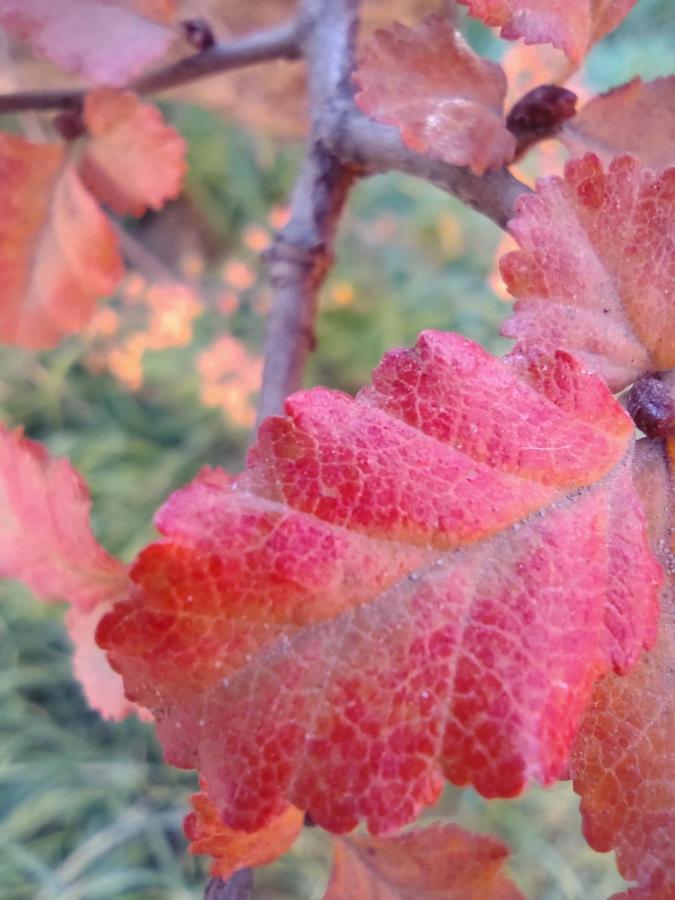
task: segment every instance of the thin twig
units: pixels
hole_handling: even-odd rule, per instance
[[[163,91],[216,74],[262,62],[278,59],[296,59],[299,53],[297,23],[293,21],[278,27],[261,31],[224,43],[219,42],[207,49],[150,72],[130,83],[127,87],[140,94],[148,94]],[[80,107],[86,90],[29,91],[0,95],[0,114],[13,113],[29,110],[76,109]]]
[[[301,10],[302,52],[307,65],[311,115],[311,127],[304,158],[292,195],[289,222],[279,234],[267,255],[273,294],[273,301],[266,337],[263,378],[258,413],[258,422],[269,415],[281,412],[285,397],[300,387],[306,361],[315,344],[315,322],[318,292],[333,261],[332,248],[336,226],[356,174],[325,147],[320,137],[318,125],[325,112],[346,91],[352,67],[358,0],[305,0]]]

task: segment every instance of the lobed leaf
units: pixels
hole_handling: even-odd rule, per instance
[[[575,65],[579,65],[594,44],[617,26],[630,11],[637,0],[567,0],[551,3],[538,0],[458,0],[468,7],[469,14],[482,20],[485,24],[501,28],[501,37],[510,40],[522,38],[526,44],[550,43],[555,47],[564,51]]]
[[[329,884],[324,900],[518,900],[524,896],[503,872],[503,864],[509,851],[501,841],[483,835],[473,834],[451,824],[443,825],[436,824],[384,840],[358,834],[334,839],[334,861]]]
[[[189,852],[196,855],[203,854],[213,857],[211,874],[225,880],[241,868],[266,865],[289,851],[303,827],[304,813],[291,805],[266,826],[256,832],[248,832],[232,829],[223,824],[216,808],[210,800],[206,791],[206,786],[202,784],[203,790],[191,797],[192,812],[187,815],[184,822],[185,835],[190,842]]]
[[[46,57],[66,71],[79,75],[98,84],[119,85],[128,81],[165,53],[176,37],[176,32],[169,26],[176,12],[175,0],[56,0],[0,0],[0,26],[29,42],[34,52]]]
[[[83,185],[74,167],[60,146],[33,144],[15,136],[0,133],[0,338],[6,342],[34,349],[50,348],[63,337],[84,327],[92,316],[96,299],[113,291],[122,274],[122,265],[115,236],[105,216]]]
[[[109,666],[101,649],[95,644],[94,633],[100,619],[126,591],[128,584],[128,569],[99,545],[91,531],[89,521],[91,502],[87,485],[67,460],[54,458],[39,444],[23,437],[20,430],[12,431],[0,424],[0,577],[19,579],[43,600],[68,600],[71,606],[67,618],[68,629],[75,646],[74,671],[91,706],[107,718],[119,720],[136,708],[125,699],[121,678]]]
[[[444,775],[458,785],[471,783],[486,796],[513,796],[534,778],[549,784],[560,776],[594,681],[611,668],[624,672],[653,641],[660,571],[648,548],[629,469],[632,423],[598,378],[587,374],[565,352],[549,357],[529,350],[501,361],[458,335],[425,332],[412,351],[391,351],[374,373],[372,386],[354,398],[321,389],[297,393],[287,401],[286,416],[265,421],[244,473],[228,487],[202,479],[173,495],[157,515],[157,527],[166,537],[142,551],[132,569],[133,590],[100,624],[96,638],[124,679],[128,698],[153,709],[167,756],[176,765],[199,768],[227,826],[252,831],[263,827],[292,802],[329,830],[346,832],[364,817],[373,832],[383,833],[407,822],[438,795]]]
[[[501,333],[517,340],[520,346],[568,349],[617,392],[643,374],[667,370],[675,366],[675,304],[671,301],[675,258],[673,216],[675,201],[675,167],[656,173],[644,168],[631,156],[616,157],[605,170],[596,155],[590,154],[566,164],[564,178],[556,177],[538,180],[536,193],[518,198],[515,217],[508,226],[521,248],[502,257],[500,269],[509,292],[517,298],[513,314],[505,323]]]
[[[160,112],[155,106],[143,103],[134,93],[105,88],[100,88],[87,93],[82,114],[89,134],[80,163],[80,175],[85,185],[97,199],[121,215],[142,216],[149,208],[157,210],[180,193],[186,169],[186,143],[177,131],[165,123]]]
[[[591,100],[574,118],[566,122],[559,136],[573,155],[581,155],[587,151],[592,151],[608,164],[616,154],[629,153],[637,157],[643,166],[658,169],[675,164],[675,75],[644,83],[639,77]]]
[[[636,480],[648,517],[652,541],[669,577],[662,599],[660,633],[655,647],[628,676],[621,678],[611,675],[596,685],[589,709],[585,713],[570,763],[575,789],[580,795],[585,837],[593,848],[600,851],[616,850],[618,869],[625,878],[639,883],[620,897],[666,898],[675,895],[675,741],[675,599],[673,578],[675,554],[673,520],[675,441],[672,437],[669,442],[646,439],[639,442],[636,457]]]
[[[503,122],[503,104],[506,91],[506,79],[500,66],[475,54],[449,22],[437,16],[429,16],[414,30],[396,22],[389,30],[378,29],[366,44],[354,80],[359,89],[355,99],[361,110],[381,123],[397,126],[407,147],[422,153],[428,153],[453,165],[468,166],[477,174],[500,166],[512,158],[516,143]]]

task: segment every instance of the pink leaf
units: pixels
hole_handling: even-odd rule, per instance
[[[458,0],[469,8],[469,13],[482,20],[486,25],[501,27],[501,37],[508,39],[523,38],[526,44],[549,43],[565,52],[574,64],[579,65],[594,43],[616,27],[630,11],[637,0],[557,0],[553,2],[538,0]]]
[[[567,162],[564,178],[554,177],[539,180],[535,194],[520,197],[516,205],[517,216],[509,223],[509,230],[522,248],[501,258],[501,272],[510,293],[517,298],[513,314],[506,322],[501,333],[527,346],[567,349],[604,378],[613,390],[620,390],[643,374],[675,367],[675,307],[671,296],[675,261],[673,214],[675,199],[675,167],[658,174],[640,167],[638,160],[624,155],[613,160],[606,171],[597,157],[589,153],[583,159]]]
[[[185,155],[186,143],[176,130],[166,125],[158,109],[151,105],[143,103],[133,93],[100,88],[86,94],[84,106],[84,119],[89,135],[80,164],[80,174],[85,185],[98,199],[119,214],[141,216],[150,208],[157,210],[180,192],[186,169]]]
[[[35,52],[46,57],[66,71],[74,73],[100,84],[119,85],[128,81],[165,53],[177,35],[169,25],[175,10],[174,0],[0,0],[0,26],[28,41]]]
[[[56,145],[37,145],[11,135],[0,135],[0,339],[36,350],[51,347],[66,335],[82,329],[92,317],[97,299],[113,291],[122,274],[122,265],[113,231],[97,204],[82,184],[72,163],[66,160],[63,149]]]
[[[637,157],[643,166],[658,169],[675,164],[675,75],[645,83],[638,77],[633,80],[593,99],[572,119],[565,124],[560,134],[561,139],[573,155],[581,155],[588,150],[594,152],[607,164],[616,154],[629,153]]]
[[[400,130],[402,139],[411,149],[437,157],[452,165],[469,166],[478,174],[501,165],[512,158],[516,143],[503,122],[503,103],[506,91],[506,79],[499,65],[477,56],[446,20],[433,16],[428,18],[415,30],[397,23],[389,30],[378,30],[367,44],[354,78],[359,90],[355,101],[365,113],[380,122],[396,126]]]
[[[355,398],[317,388],[289,398],[286,416],[265,421],[245,473],[227,487],[200,480],[169,499],[156,518],[164,539],[143,550],[132,570],[133,590],[100,624],[97,639],[124,680],[128,697],[154,710],[167,755],[174,764],[200,769],[227,826],[248,831],[263,827],[292,802],[330,830],[348,831],[363,817],[376,833],[399,827],[437,797],[444,775],[458,785],[473,783],[485,796],[512,796],[535,778],[549,784],[560,776],[594,681],[611,668],[624,672],[653,641],[660,571],[648,548],[629,467],[633,425],[599,379],[585,373],[565,352],[551,357],[532,352],[499,360],[457,335],[426,332],[414,350],[389,352],[373,375],[373,386]]]

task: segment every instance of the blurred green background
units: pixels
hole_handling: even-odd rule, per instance
[[[95,531],[107,548],[127,560],[153,535],[152,514],[171,490],[189,480],[205,462],[238,470],[248,441],[269,292],[256,254],[280,220],[298,159],[298,147],[240,129],[225,117],[186,104],[164,104],[164,111],[189,140],[191,169],[185,197],[160,214],[125,224],[127,255],[141,277],[132,275],[90,334],[67,340],[51,352],[36,354],[4,347],[0,352],[0,418],[70,458],[92,487]],[[5,582],[0,594],[0,897],[4,900],[97,900],[201,897],[208,865],[188,856],[180,824],[196,778],[164,766],[151,729],[134,719],[111,725],[89,711],[71,674],[69,645],[62,626],[63,609],[38,603],[20,586]],[[355,392],[386,349],[411,343],[422,328],[454,329],[499,352],[507,344],[496,336],[506,308],[489,283],[500,234],[495,227],[431,187],[399,176],[366,181],[356,189],[341,229],[336,264],[321,298],[318,347],[306,380]],[[604,898],[622,885],[611,856],[592,853],[582,840],[576,799],[566,783],[550,791],[532,790],[519,800],[486,802],[472,792],[451,789],[426,818],[451,818],[468,827],[504,836],[514,850],[509,870],[530,898]],[[603,90],[640,73],[647,79],[665,73],[674,27],[671,0],[642,0],[626,23],[592,52],[584,79],[590,90]],[[256,899],[320,898],[326,882],[330,855],[329,839],[317,829],[307,829],[289,856],[256,874]],[[170,277],[181,280],[199,299],[199,310],[186,313],[178,303],[173,320],[152,324],[152,308],[142,298],[150,282]],[[497,57],[505,47],[473,22],[467,29],[477,49]]]

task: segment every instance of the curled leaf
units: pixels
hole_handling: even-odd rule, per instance
[[[516,143],[503,122],[503,103],[506,91],[506,79],[499,65],[476,55],[447,20],[431,15],[416,30],[397,23],[390,30],[379,29],[367,43],[354,79],[359,89],[355,99],[360,108],[377,121],[398,127],[403,140],[411,149],[437,157],[453,165],[468,166],[478,174],[501,165],[512,158]]]
[[[500,268],[508,290],[516,299],[513,315],[505,322],[502,333],[517,340],[520,345],[568,349],[605,380],[616,392],[642,375],[675,367],[675,305],[671,299],[675,258],[673,215],[675,204],[675,167],[658,173],[641,167],[638,160],[628,156],[616,157],[605,171],[597,156],[590,154],[566,164],[564,178],[556,176],[539,180],[536,193],[518,198],[515,217],[508,227],[522,249],[503,256]]]
[[[121,277],[122,265],[113,231],[96,202],[82,184],[73,164],[66,159],[63,149],[55,145],[37,145],[11,135],[0,135],[0,338],[6,342],[34,349],[50,348],[66,335],[78,331],[86,325],[93,314],[96,300],[112,292]]]
[[[486,796],[512,796],[534,778],[549,784],[560,776],[594,681],[611,668],[624,672],[653,640],[660,570],[649,552],[628,468],[633,425],[599,379],[583,372],[568,355],[517,354],[500,361],[459,335],[426,332],[413,350],[390,352],[373,375],[373,386],[354,398],[321,389],[298,393],[287,401],[286,415],[265,421],[245,472],[228,487],[199,481],[170,498],[155,520],[165,538],[145,549],[132,568],[133,590],[100,624],[97,639],[124,678],[128,698],[153,709],[169,760],[201,771],[226,825],[245,830],[261,829],[292,802],[332,831],[350,830],[364,817],[376,834],[401,826],[437,797],[444,776],[460,785],[472,783]]]

